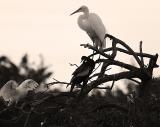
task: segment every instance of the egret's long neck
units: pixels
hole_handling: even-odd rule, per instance
[[[84,15],[83,13],[84,17],[88,17],[89,15],[89,11],[90,10],[86,9],[83,11]]]

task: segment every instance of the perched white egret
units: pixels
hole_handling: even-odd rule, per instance
[[[98,15],[94,13],[90,13],[88,7],[83,5],[84,6],[82,6],[77,10],[70,15],[72,15],[79,12],[83,12],[83,14],[79,16],[78,20],[78,24],[81,29],[87,32],[87,33],[93,42],[93,43],[97,49],[99,47],[101,49],[105,48],[106,46],[106,42],[105,38],[106,30],[104,25],[101,19]]]
[[[28,91],[32,91],[36,89],[39,85],[37,82],[31,79],[26,79],[28,80],[23,81],[19,86],[16,81],[12,80],[8,81],[1,89],[0,91],[0,95],[4,100],[4,101],[8,103],[7,105],[9,106],[13,104],[14,103],[18,103],[19,99],[20,101],[21,99],[26,97],[28,93]]]

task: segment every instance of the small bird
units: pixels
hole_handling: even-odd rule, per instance
[[[26,97],[29,91],[33,91],[40,85],[37,82],[31,79],[28,79],[24,81],[19,85],[18,84],[16,81],[12,80],[8,81],[1,89],[0,91],[0,95],[4,100],[4,101],[8,103],[7,106],[9,106],[15,103],[17,104],[19,100],[20,100]]]
[[[73,75],[73,76],[70,82],[71,86],[70,92],[72,92],[75,85],[80,85],[83,81],[82,90],[81,88],[81,92],[86,84],[87,84],[88,80],[89,77],[93,70],[95,66],[95,64],[94,60],[90,59],[89,57],[83,56],[82,55],[81,59],[83,63],[74,71],[72,75]]]
[[[77,10],[70,15],[72,15],[79,12],[83,12],[83,14],[79,16],[78,20],[78,24],[81,29],[87,32],[87,33],[93,42],[94,46],[98,49],[102,49],[106,47],[106,42],[105,38],[106,30],[104,25],[101,19],[98,15],[94,13],[90,13],[88,7],[84,5],[82,6]]]

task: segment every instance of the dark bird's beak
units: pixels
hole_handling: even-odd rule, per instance
[[[80,11],[81,9],[80,7],[79,9],[70,14],[70,16]]]

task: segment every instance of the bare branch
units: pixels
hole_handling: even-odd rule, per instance
[[[88,78],[91,79],[99,75],[101,73],[95,73],[97,74],[93,74],[93,75]],[[111,69],[113,68],[109,68],[105,70],[105,72]]]
[[[112,90],[113,86],[114,86],[115,80],[113,80],[110,90]]]
[[[99,78],[98,79],[93,81],[87,85],[86,89],[84,89],[82,93],[84,93],[80,95],[85,96],[92,90],[92,89],[97,87],[97,86],[101,84],[109,81],[113,81],[113,80],[115,81],[123,79],[139,78],[141,79],[143,77],[143,73],[142,75],[141,70],[138,70],[134,71],[127,71],[111,75],[104,75],[103,77]]]
[[[92,73],[93,73],[100,67],[101,63],[99,63],[99,65],[94,69]]]
[[[119,61],[106,59],[100,59],[95,62],[106,62],[110,65],[115,65],[125,68],[129,70],[134,70],[132,71],[139,69],[137,67],[124,63]]]
[[[140,56],[149,58],[153,58],[155,56],[145,53],[141,53],[143,54],[136,52],[134,53],[138,56]],[[120,48],[116,47],[116,50],[120,52],[122,52],[129,55],[134,55],[132,53],[127,50]],[[105,52],[106,52],[114,50],[113,49],[113,47],[109,47],[111,48],[107,48],[102,51]],[[87,57],[92,57],[93,55],[97,55],[97,53],[94,53],[90,55]]]
[[[140,41],[140,54],[144,53],[142,51],[142,41]],[[141,61],[144,68],[144,61],[142,56],[141,55]]]
[[[128,79],[140,85],[142,83],[132,78],[130,78]]]
[[[148,68],[152,73],[153,69],[154,68],[160,67],[156,64],[158,58],[158,54],[157,54],[151,59],[150,59]]]
[[[113,39],[114,42],[117,43],[118,43],[125,47],[128,51],[132,53],[138,64],[139,64],[140,68],[144,67],[143,66],[140,60],[133,50],[125,43],[122,41],[112,36],[113,35],[106,34],[105,38],[106,37],[110,37],[108,38]]]
[[[70,66],[74,66],[79,67],[77,66],[79,65],[70,63],[69,62]]]
[[[53,82],[45,84],[45,85],[49,86],[57,84],[64,84],[71,85],[71,84],[66,82],[56,81],[57,82]]]
[[[97,52],[99,54],[109,59],[114,59],[109,55],[108,55],[94,47],[89,44],[82,44],[79,46],[83,46],[84,48],[88,48],[93,50]]]
[[[93,75],[88,78],[91,79],[99,75],[99,73],[95,73],[97,74],[93,74]]]
[[[113,41],[112,44],[112,48],[113,48],[111,56],[114,60],[117,54],[117,52],[116,45],[118,44]]]
[[[108,61],[105,62],[104,61],[100,72],[98,76],[98,78],[102,77],[105,73],[106,69],[109,65]]]
[[[59,82],[57,79],[53,78],[51,78],[57,82]]]

